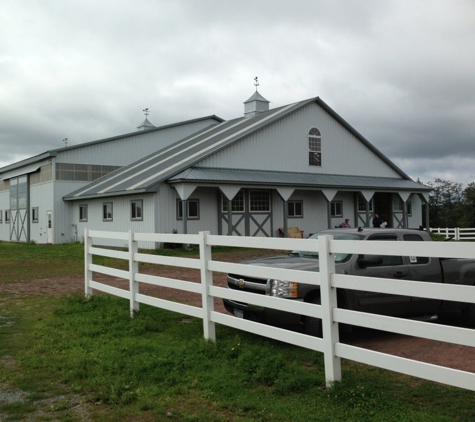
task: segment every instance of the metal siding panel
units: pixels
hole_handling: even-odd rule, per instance
[[[145,195],[138,195],[89,200],[87,201],[76,201],[68,203],[72,208],[72,220],[77,226],[77,230],[78,240],[83,240],[84,229],[100,230],[122,232],[132,230],[136,232],[151,233],[155,233],[155,221],[154,216],[155,212],[154,199],[154,194],[149,194]],[[133,200],[143,200],[143,221],[131,221],[130,214],[130,202]],[[113,206],[113,221],[109,222],[102,221],[102,204],[105,202],[112,202]],[[79,222],[79,206],[82,204],[88,204],[88,222]],[[128,245],[121,241],[115,241],[111,240],[107,241],[98,240],[95,244],[107,246],[127,247]],[[139,242],[139,247],[143,248],[152,249],[156,247],[152,242]]]
[[[0,240],[3,241],[9,241],[10,224],[9,223],[5,223],[4,217],[5,211],[6,210],[10,208],[9,191],[3,191],[1,192],[0,193],[0,210],[2,213],[2,223],[0,223]]]
[[[31,207],[38,207],[38,223],[30,223],[30,240],[39,244],[43,244],[47,243],[47,219],[46,212],[53,209],[53,182],[46,183],[30,186],[30,222],[31,220]]]
[[[190,199],[198,199],[200,203],[200,218],[197,220],[187,220],[187,230],[188,234],[196,234],[200,231],[209,231],[213,234],[218,234],[218,196],[216,188],[198,188],[190,197]],[[179,233],[183,233],[183,221],[176,218],[176,203],[178,196],[175,190],[168,185],[162,184],[160,188],[158,203],[160,203],[159,231],[163,233],[171,233],[174,228]]]
[[[297,112],[283,118],[272,125],[260,131],[201,161],[197,166],[204,167],[233,168],[305,172],[317,174],[337,174],[401,178],[398,174],[367,148],[362,143],[315,103],[311,103]],[[316,127],[322,132],[322,167],[308,166],[308,132],[311,127]]]

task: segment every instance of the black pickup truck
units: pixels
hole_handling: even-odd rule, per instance
[[[389,278],[427,282],[466,285],[475,285],[475,260],[467,259],[450,259],[408,256],[389,256],[346,254],[335,255],[336,273],[370,277]],[[462,311],[471,325],[475,327],[475,305],[458,302],[344,289],[337,289],[338,307],[352,310],[385,315],[423,319],[432,319],[443,312]],[[279,280],[252,278],[235,274],[227,274],[228,288],[260,294],[320,304],[320,292],[318,286]],[[307,317],[277,310],[225,299],[224,304],[227,311],[238,317],[255,320],[271,324],[284,325],[304,324],[304,329],[307,334],[318,336],[322,335],[321,319]],[[326,230],[315,234],[310,238],[317,238],[323,235],[332,235],[335,240],[388,241],[432,241],[428,232],[408,229],[355,229],[343,228]],[[248,264],[311,271],[319,271],[318,252],[293,251],[287,255],[244,261]]]

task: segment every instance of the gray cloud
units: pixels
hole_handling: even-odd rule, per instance
[[[40,2],[3,2],[0,6],[0,105],[0,166],[62,146],[65,137],[75,144],[131,132],[143,120],[142,109],[148,107],[151,112],[149,119],[156,125],[212,114],[228,119],[242,115],[243,103],[253,92],[253,79],[257,74],[261,82],[260,91],[275,107],[318,95],[408,174],[425,182],[441,177],[465,184],[475,180],[473,161],[475,154],[475,56],[471,53],[475,44],[475,9],[469,0],[427,2],[366,0],[355,2],[328,0],[291,2],[280,0],[226,2],[215,0],[191,1],[139,0],[134,2],[86,1],[72,5],[58,0],[44,0]]]

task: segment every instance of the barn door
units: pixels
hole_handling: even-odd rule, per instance
[[[11,179],[10,180],[10,241],[25,242],[29,241],[29,231],[28,208],[28,178],[26,175]]]

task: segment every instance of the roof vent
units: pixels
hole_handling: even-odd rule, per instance
[[[257,90],[257,86],[259,86],[258,77],[254,78],[256,90],[254,94],[250,98],[244,102],[244,113],[245,117],[252,117],[258,114],[269,110],[269,101],[264,98]]]
[[[148,119],[147,117],[149,114],[149,109],[147,108],[146,107],[143,111],[146,117],[145,116],[145,120],[136,128],[140,131],[141,129],[142,131],[152,129],[156,127],[156,126],[151,123]]]

